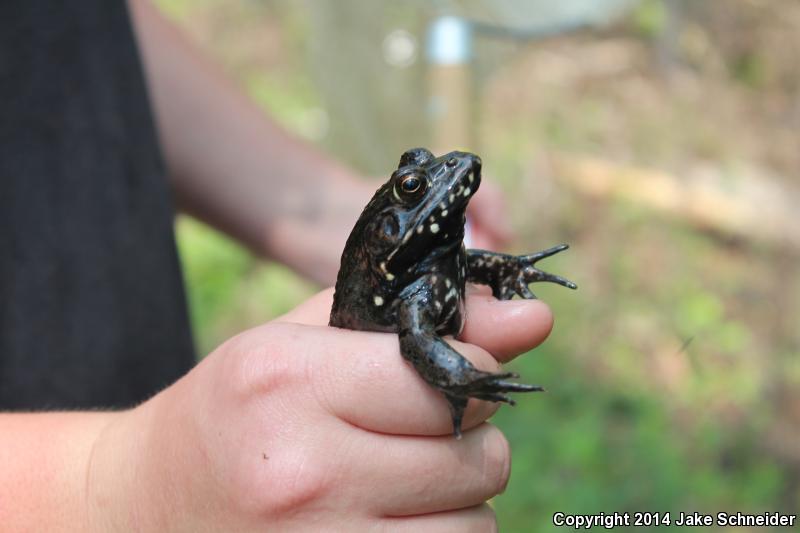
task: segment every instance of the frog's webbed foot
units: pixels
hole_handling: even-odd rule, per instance
[[[568,244],[562,244],[533,254],[518,256],[518,260],[521,268],[514,285],[515,292],[523,298],[532,299],[537,297],[528,289],[528,284],[540,281],[552,282],[566,287],[572,289],[577,289],[577,285],[573,282],[560,276],[537,269],[535,265],[538,261],[556,254],[569,248]]]
[[[490,286],[495,297],[502,300],[509,300],[516,294],[525,299],[536,299],[535,294],[527,287],[530,283],[543,281],[555,283],[575,290],[578,286],[571,281],[559,276],[540,270],[534,266],[538,261],[556,254],[569,248],[568,244],[562,244],[533,254],[517,256],[474,250],[468,251],[469,279],[478,283],[486,284]]]
[[[454,434],[457,438],[461,438],[461,425],[465,408],[470,397],[486,401],[503,402],[513,406],[517,403],[506,394],[512,392],[537,392],[544,391],[543,387],[507,381],[507,379],[520,377],[515,373],[491,373],[478,370],[467,363],[471,367],[460,377],[454,376],[460,383],[451,385],[446,387],[438,386],[445,396],[449,403],[451,415],[453,422]]]

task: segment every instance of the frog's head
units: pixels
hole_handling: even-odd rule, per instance
[[[480,185],[482,160],[474,154],[463,152],[452,152],[437,158],[428,149],[416,148],[407,151],[401,156],[399,166],[385,185],[378,191],[373,199],[370,217],[373,223],[369,230],[375,268],[390,281],[416,266],[435,259],[440,254],[460,246],[463,240],[466,207]]]

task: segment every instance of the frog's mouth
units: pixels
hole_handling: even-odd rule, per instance
[[[479,157],[471,155],[460,159],[447,187],[429,199],[423,207],[415,221],[416,231],[420,232],[419,227],[423,227],[422,233],[429,233],[434,240],[450,240],[455,238],[460,241],[463,237],[464,216],[468,203],[477,191],[481,182],[481,170],[482,164]]]
[[[447,189],[439,195],[438,201],[431,211],[434,216],[438,216],[444,219],[451,219],[456,217],[449,217],[451,211],[456,214],[464,212],[471,198],[477,191],[481,181],[481,166],[479,160],[464,171],[457,174],[451,182]]]

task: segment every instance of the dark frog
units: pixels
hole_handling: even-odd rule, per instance
[[[443,393],[450,405],[455,435],[459,438],[463,412],[470,397],[488,401],[514,403],[505,393],[539,391],[540,387],[507,381],[518,376],[512,373],[490,373],[478,370],[440,337],[460,334],[464,323],[465,285],[466,281],[490,286],[495,297],[508,300],[516,294],[524,298],[536,298],[527,286],[531,282],[550,281],[575,289],[575,283],[534,268],[537,261],[566,249],[567,244],[529,255],[516,256],[480,250],[466,250],[463,244],[466,206],[481,183],[481,159],[472,153],[455,152],[436,158],[429,150],[418,148],[404,152],[397,169],[366,206],[350,235],[343,253],[329,325],[343,328],[399,333],[400,351],[428,384]]]

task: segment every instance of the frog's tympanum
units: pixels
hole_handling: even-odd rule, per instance
[[[519,376],[512,373],[488,373],[477,369],[441,338],[445,335],[457,335],[463,330],[464,318],[465,282],[488,285],[498,299],[511,299],[515,294],[528,299],[535,297],[528,287],[530,282],[549,281],[574,289],[576,285],[569,280],[534,268],[536,262],[566,249],[568,245],[560,245],[534,254],[517,256],[478,250],[466,250],[463,243],[466,207],[481,182],[481,158],[471,153],[453,152],[438,158],[424,147],[406,151],[390,179],[379,188],[364,210],[349,237],[341,259],[329,325],[344,328],[398,333],[401,353],[429,385],[442,392],[449,403],[456,437],[460,437],[463,412],[469,398],[515,404],[505,393],[540,391],[540,387],[508,381]]]

